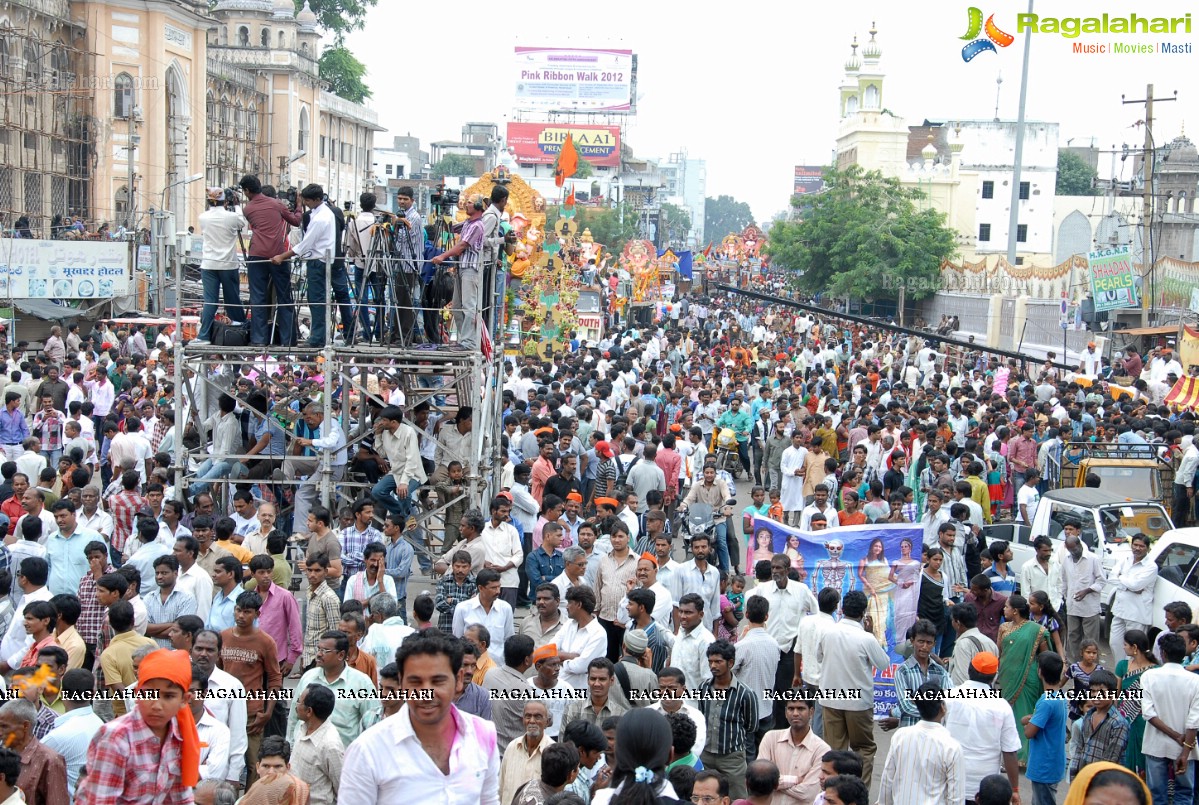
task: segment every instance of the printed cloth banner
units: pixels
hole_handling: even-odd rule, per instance
[[[892,660],[891,666],[876,672],[874,695],[875,718],[887,717],[896,702],[893,679],[896,667],[905,660],[894,650],[897,644],[904,642],[907,631],[915,622],[921,582],[921,550],[923,531],[919,525],[901,524],[869,524],[812,532],[791,528],[768,518],[754,517],[752,542],[747,546],[746,567],[751,569],[756,562],[780,553],[787,555],[802,581],[816,594],[826,587],[834,588],[843,596],[854,589],[864,592],[868,600],[866,615],[870,620],[870,630]]]
[[[1179,380],[1167,395],[1164,401],[1166,405],[1193,410],[1199,407],[1199,378],[1191,377],[1184,377]]]

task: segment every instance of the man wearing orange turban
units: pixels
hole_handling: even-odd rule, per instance
[[[194,718],[187,705],[191,680],[191,661],[188,652],[160,649],[146,656],[138,668],[138,706],[129,713],[102,726],[89,746],[86,765],[88,772],[81,783],[76,801],[77,805],[112,802],[159,802],[167,805],[192,802],[191,790],[199,781],[200,742]]]

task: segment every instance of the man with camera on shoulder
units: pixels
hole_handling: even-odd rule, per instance
[[[287,249],[290,229],[300,224],[301,214],[288,208],[286,204],[266,193],[258,177],[254,175],[244,175],[238,185],[249,199],[242,209],[252,232],[246,256],[250,303],[252,313],[250,338],[251,346],[266,346],[271,343],[271,331],[272,321],[277,327],[279,345],[292,346],[295,336],[295,310],[293,305],[290,262],[273,263],[271,258]],[[272,285],[274,292],[274,311],[269,301]]]
[[[213,324],[222,293],[227,314],[233,322],[244,323],[245,313],[240,299],[237,254],[237,242],[241,232],[247,225],[247,220],[238,207],[238,198],[235,190],[210,187],[207,192],[207,209],[199,218],[203,242],[203,256],[201,264],[201,274],[203,290],[203,302],[200,331],[193,343],[203,345],[211,343]]]
[[[312,326],[307,345],[316,348],[325,347],[327,335],[326,290],[326,262],[330,265],[331,295],[337,302],[348,341],[352,337],[354,320],[350,302],[348,276],[346,271],[342,243],[345,227],[343,214],[327,201],[322,186],[311,183],[302,189],[298,199],[306,211],[302,239],[295,247],[271,258],[272,264],[279,265],[293,257],[299,257],[307,263],[307,301],[311,314]]]

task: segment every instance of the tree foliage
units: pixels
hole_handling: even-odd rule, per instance
[[[708,197],[705,201],[705,234],[709,241],[718,242],[729,234],[739,234],[754,220],[751,209],[747,203],[737,201],[733,196],[722,195],[716,198]]]
[[[774,264],[797,272],[799,286],[810,292],[857,299],[882,297],[895,299],[901,287],[907,289],[907,299],[914,300],[932,295],[940,287],[940,264],[954,255],[956,233],[945,224],[945,214],[933,209],[917,207],[924,194],[876,171],[866,173],[857,165],[842,171],[830,170],[826,176],[826,190],[818,195],[803,197],[802,220],[776,223],[770,231],[768,250]]]
[[[692,225],[690,211],[686,208],[668,203],[661,203],[663,236],[663,244],[685,244]]]
[[[366,73],[366,66],[355,57],[348,49],[341,45],[337,45],[325,49],[318,62],[320,79],[328,83],[330,92],[354,103],[362,103],[373,95],[363,80]]]
[[[626,203],[615,207],[576,207],[577,237],[581,237],[585,229],[589,229],[595,242],[603,245],[606,253],[614,258],[620,254],[628,240],[639,237],[638,212],[632,205]],[[547,230],[552,228],[557,219],[561,217],[560,209],[551,207],[547,215]],[[621,210],[623,206],[623,225],[621,221]]]
[[[579,156],[578,165],[575,174],[567,179],[568,183],[572,179],[579,179],[579,180],[591,178],[595,173],[593,164]]]
[[[1066,150],[1059,150],[1057,166],[1056,191],[1057,195],[1090,196],[1097,195],[1099,191],[1093,184],[1094,180],[1097,176],[1097,171],[1076,153]]]
[[[442,157],[431,169],[431,177],[435,179],[441,179],[447,176],[473,176],[476,171],[476,164],[474,159],[466,155],[450,153]]]
[[[376,6],[378,0],[309,0],[310,7],[317,18],[318,25],[333,35],[336,45],[340,47],[343,43],[346,34],[363,28],[367,11]],[[297,13],[303,8],[304,0],[296,0]]]

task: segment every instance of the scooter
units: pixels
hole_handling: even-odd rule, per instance
[[[735,433],[732,429],[726,428],[720,430],[715,440],[716,446],[715,456],[717,472],[727,472],[735,479],[739,479],[744,469],[740,455]]]
[[[685,553],[690,554],[690,547],[693,537],[701,535],[706,536],[711,544],[715,539],[715,520],[714,509],[710,504],[692,503],[681,515],[681,531]]]

